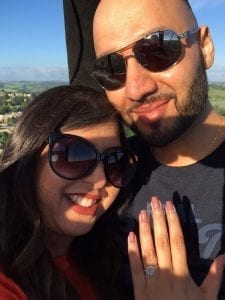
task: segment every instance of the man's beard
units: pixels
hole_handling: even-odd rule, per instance
[[[159,123],[152,125],[151,123],[149,130],[142,130],[137,127],[136,124],[132,124],[131,129],[136,133],[142,136],[151,146],[160,147],[164,146],[170,143],[175,140],[179,137],[188,129],[204,110],[208,96],[208,84],[207,77],[204,65],[203,57],[201,56],[200,63],[196,69],[196,73],[194,77],[191,85],[189,89],[187,98],[185,103],[178,103],[176,96],[175,99],[175,106],[178,113],[178,116],[173,119],[175,120],[168,120],[171,122],[166,122],[167,125],[164,126]]]

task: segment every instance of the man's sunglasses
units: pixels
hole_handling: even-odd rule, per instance
[[[117,51],[99,58],[95,61],[93,69],[92,75],[103,88],[110,91],[121,88],[125,84],[126,78],[126,62],[129,57],[134,57],[141,66],[152,72],[161,72],[176,64],[182,57],[183,53],[181,39],[185,38],[189,38],[194,34],[198,32],[199,28],[197,27],[180,34],[178,34],[171,30],[163,30],[152,33],[145,36],[139,40]],[[125,57],[121,54],[122,51],[132,48],[133,54]]]
[[[48,141],[49,147],[49,152],[48,157],[50,165],[55,174],[62,178],[70,180],[81,179],[91,174],[95,169],[100,161],[103,161],[105,175],[108,181],[114,186],[119,188],[123,187],[129,183],[133,176],[135,171],[136,159],[134,153],[125,148],[119,147],[114,148],[102,153],[97,150],[95,146],[85,139],[74,135],[53,133],[49,135]]]

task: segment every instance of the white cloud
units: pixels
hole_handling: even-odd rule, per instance
[[[17,81],[21,80],[42,81],[68,81],[68,72],[67,68],[59,67],[22,67],[16,66],[18,67],[6,66],[0,66],[0,80],[12,80]]]
[[[23,80],[36,81],[69,81],[68,72],[67,68],[59,67],[44,67],[40,68],[30,67],[14,67],[0,66],[0,80],[5,81],[19,81]],[[212,68],[207,71],[209,81],[218,81],[225,82],[225,65],[220,65],[214,64]]]

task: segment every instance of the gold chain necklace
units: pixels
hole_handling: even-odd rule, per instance
[[[221,133],[224,121],[223,117],[221,115],[220,118],[220,123],[219,128],[218,128],[215,136],[212,142],[208,151],[205,156],[206,157],[211,153],[213,152],[214,148],[215,145]]]
[[[214,148],[215,145],[221,133],[223,127],[224,121],[224,120],[223,116],[219,116],[220,118],[220,123],[219,128],[218,128],[215,136],[210,146],[208,151],[207,152],[204,156],[205,157],[206,157],[213,152]],[[154,156],[155,156],[155,152],[153,147],[150,147],[150,150],[153,155]]]

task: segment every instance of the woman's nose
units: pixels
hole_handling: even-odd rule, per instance
[[[105,186],[107,182],[107,179],[105,174],[103,162],[99,162],[95,169],[94,168],[93,172],[83,179],[84,181],[92,184],[92,185],[95,189],[99,189]]]

